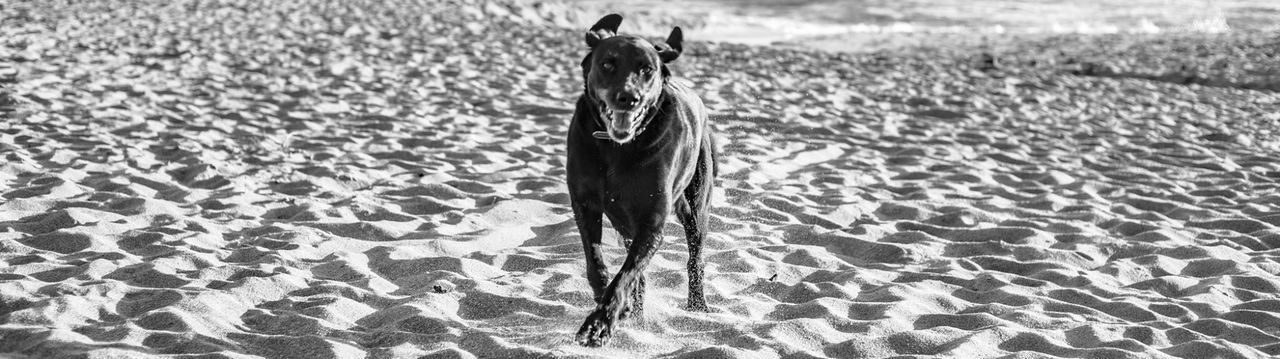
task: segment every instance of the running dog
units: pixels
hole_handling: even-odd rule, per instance
[[[716,168],[714,147],[704,103],[691,90],[687,82],[673,78],[667,64],[677,59],[682,52],[683,35],[679,27],[674,28],[664,44],[654,44],[640,37],[616,34],[623,17],[613,13],[600,19],[584,36],[590,51],[581,64],[584,77],[584,92],[577,101],[567,140],[567,181],[572,207],[585,252],[587,276],[598,306],[587,318],[576,335],[577,343],[595,348],[607,344],[617,323],[622,319],[641,316],[645,286],[644,269],[663,243],[662,226],[673,211],[684,226],[688,248],[688,311],[708,311],[702,284],[704,266],[701,257],[702,242],[707,230],[708,212]],[[607,216],[627,245],[627,257],[617,275],[609,283],[601,246],[602,216]]]

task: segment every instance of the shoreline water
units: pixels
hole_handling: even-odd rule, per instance
[[[1280,31],[1280,4],[1266,4],[1254,1],[1229,1],[1190,8],[1161,12],[1157,9],[1111,9],[1126,16],[1097,14],[1097,21],[1058,22],[1044,21],[1034,26],[1016,26],[1011,19],[1024,18],[1031,8],[1021,8],[1022,15],[1005,14],[987,19],[956,20],[938,16],[861,17],[854,20],[880,21],[869,23],[839,23],[801,20],[795,11],[777,11],[775,16],[760,16],[771,4],[728,9],[723,3],[747,0],[702,0],[676,6],[661,0],[623,3],[609,0],[524,1],[512,10],[529,22],[575,31],[597,20],[601,14],[618,12],[627,18],[621,31],[659,38],[666,35],[674,25],[682,27],[689,42],[707,41],[805,51],[857,54],[890,53],[899,55],[944,54],[978,59],[996,57],[998,62],[1021,62],[1020,66],[1094,76],[1142,79],[1175,83],[1274,91],[1280,90],[1280,68],[1254,48],[1270,46]],[[1189,3],[1181,0],[1167,0],[1164,4]]]
[[[711,0],[676,3],[660,0],[629,2],[606,0],[567,0],[562,3],[580,14],[577,23],[586,23],[603,13],[616,12],[641,18],[630,22],[632,32],[660,36],[670,26],[684,26],[687,38],[754,45],[785,46],[844,52],[867,52],[904,47],[948,47],[957,44],[982,44],[1025,37],[1038,38],[1062,35],[1152,35],[1221,34],[1239,31],[1262,32],[1280,30],[1280,5],[1254,1],[1231,1],[1219,4],[1195,1],[1152,0],[1123,5],[1098,5],[1007,4],[991,1],[976,1],[963,10],[956,5],[893,3],[880,4],[872,1],[795,1],[778,4],[768,2]]]

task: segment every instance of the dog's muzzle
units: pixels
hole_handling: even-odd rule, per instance
[[[594,138],[605,140],[611,140],[620,144],[627,143],[644,130],[642,124],[650,106],[644,105],[636,107],[628,111],[615,111],[607,106],[602,100],[597,105],[601,109],[600,118],[603,126],[608,131],[596,131],[592,134]]]

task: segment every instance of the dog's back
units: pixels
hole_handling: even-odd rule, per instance
[[[706,108],[699,96],[692,89],[692,85],[687,79],[673,77],[667,81],[665,88],[669,96],[673,97],[675,102],[679,105],[682,116],[687,116],[693,119],[694,128],[701,129],[703,133],[706,133],[705,127],[708,126],[708,116]]]
[[[693,116],[702,118],[704,122],[707,116],[705,106],[700,98],[692,89],[692,84],[687,80],[683,78],[672,77],[666,84],[666,89],[671,96],[674,96],[679,99],[677,101],[691,108]]]
[[[664,87],[669,104],[671,113],[665,113],[667,121],[679,121],[685,123],[688,139],[682,141],[684,145],[689,145],[693,147],[681,152],[687,155],[677,163],[672,163],[673,167],[684,167],[680,172],[681,177],[675,181],[680,187],[687,187],[695,180],[696,166],[708,164],[703,162],[710,162],[709,170],[714,170],[715,156],[707,110],[701,99],[692,89],[692,84],[684,79],[673,77],[667,81]],[[709,177],[715,177],[713,172]]]

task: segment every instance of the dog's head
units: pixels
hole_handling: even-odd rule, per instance
[[[582,63],[586,92],[598,111],[598,115],[605,124],[607,137],[620,144],[630,142],[642,128],[644,119],[657,103],[662,92],[663,84],[670,74],[666,64],[678,58],[682,51],[683,36],[679,27],[674,28],[664,44],[654,44],[640,37],[616,34],[622,19],[621,15],[611,14],[600,19],[585,35],[586,42],[591,50]]]

